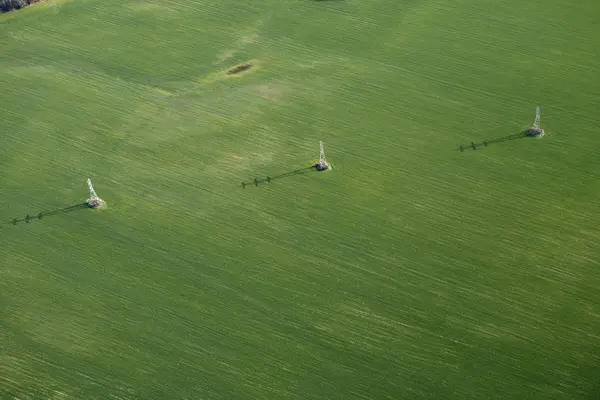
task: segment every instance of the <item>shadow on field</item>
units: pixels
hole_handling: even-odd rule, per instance
[[[78,210],[89,208],[86,202],[78,204],[63,208],[49,211],[44,211],[32,216],[28,214],[23,218],[15,218],[10,222],[14,225],[21,222],[25,222],[28,223],[36,219],[40,220],[45,217],[57,215],[72,212]]]
[[[287,172],[278,175],[272,176],[267,176],[266,178],[260,179],[254,178],[254,180],[250,182],[241,182],[242,189],[252,184],[257,187],[261,184],[265,183],[269,183],[273,181],[285,178],[299,175],[303,175],[316,170],[313,166],[308,167]]]
[[[469,145],[465,145],[461,144],[459,149],[462,153],[465,150],[475,150],[480,147],[486,147],[491,144],[500,143],[504,142],[523,138],[532,136],[527,135],[527,131],[523,131],[523,132],[495,139],[485,140],[481,143],[477,143],[473,142]]]

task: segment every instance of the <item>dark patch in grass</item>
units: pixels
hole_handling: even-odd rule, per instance
[[[0,0],[0,13],[3,13],[22,9],[36,3],[37,3],[43,0]]]
[[[251,68],[252,68],[252,64],[248,63],[247,64],[243,64],[229,70],[227,73],[229,75],[237,74],[248,70]]]

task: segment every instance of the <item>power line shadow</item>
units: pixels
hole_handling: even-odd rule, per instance
[[[484,140],[483,142],[479,143],[472,142],[470,145],[466,145],[460,144],[459,150],[462,152],[466,150],[475,150],[480,147],[486,147],[491,144],[500,143],[504,142],[523,138],[528,137],[533,137],[528,133],[529,131],[528,129],[517,134],[509,135],[504,137],[488,140]]]
[[[316,171],[315,166],[310,166],[312,167],[308,167],[295,170],[272,176],[268,176],[261,179],[255,178],[250,182],[241,182],[242,189],[252,184],[257,187],[261,184],[266,183],[270,183],[273,181],[294,176],[307,174],[312,171]]]
[[[36,219],[40,220],[45,217],[58,215],[75,211],[83,209],[89,208],[88,204],[84,202],[60,209],[45,211],[40,212],[34,215],[27,214],[24,218],[15,218],[10,222],[14,225],[21,222],[25,222],[28,223]]]

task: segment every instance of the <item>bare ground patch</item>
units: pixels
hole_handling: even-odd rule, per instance
[[[235,51],[231,50],[224,50],[218,54],[217,59],[213,65],[220,64],[231,58],[235,55]]]
[[[275,83],[265,83],[267,84],[262,84],[257,87],[258,92],[263,98],[267,100],[274,101],[280,100],[285,90],[283,85]]]
[[[263,20],[259,20],[255,25],[245,33],[241,35],[237,41],[233,44],[232,48],[227,49],[220,52],[217,56],[217,58],[213,64],[216,65],[221,64],[235,56],[240,50],[249,45],[258,42],[260,36],[258,32],[263,24]]]

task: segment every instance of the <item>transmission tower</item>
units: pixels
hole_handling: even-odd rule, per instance
[[[531,128],[530,128],[526,131],[526,135],[529,136],[541,137],[545,134],[544,130],[540,127],[540,108],[536,106],[536,116],[533,124]]]
[[[538,106],[536,109],[536,115],[535,120],[533,126],[534,129],[540,129],[540,109]]]
[[[323,143],[324,142],[320,141],[320,151],[319,160],[318,162],[315,166],[317,170],[322,171],[329,169],[330,167],[329,163],[326,161]]]
[[[87,182],[89,190],[89,198],[87,201],[87,205],[92,208],[96,208],[102,205],[105,202],[100,198],[98,197],[93,187],[91,180],[88,177]]]

